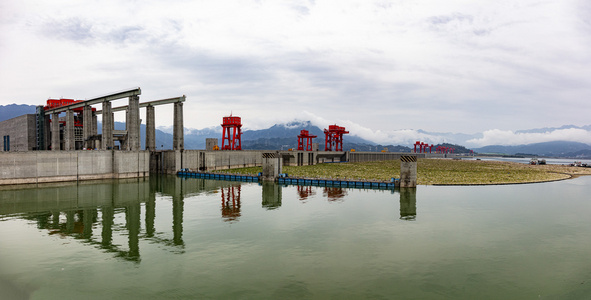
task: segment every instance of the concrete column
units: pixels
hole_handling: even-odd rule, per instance
[[[98,134],[98,122],[96,112],[92,112],[92,128],[91,135],[97,136],[96,135]]]
[[[184,136],[183,129],[184,131],[183,125],[184,127],[183,120],[183,103],[181,102],[174,103],[173,138],[173,150],[184,150]]]
[[[417,175],[417,155],[402,155],[401,158],[400,187],[403,188],[408,187],[412,188],[416,187]]]
[[[102,137],[101,148],[104,150],[113,149],[113,116],[110,101],[103,101],[103,114],[102,133]]]
[[[95,112],[92,112],[92,129],[91,134],[94,138],[95,137],[98,135],[98,123],[97,116]],[[91,147],[93,148],[100,149],[100,142],[99,140],[95,140],[91,143]]]
[[[146,107],[146,133],[145,142],[146,150],[152,151],[156,151],[155,136],[155,110],[154,106],[150,105]]]
[[[216,138],[206,138],[206,150],[208,151],[212,151],[217,147],[218,150],[219,148],[218,143],[218,139]]]
[[[44,126],[44,134],[45,132],[44,139],[44,149],[41,150],[48,150],[51,143],[50,132],[51,131],[50,124],[50,115],[45,115],[45,118],[43,126]]]
[[[69,108],[66,112],[66,124],[64,134],[65,150],[70,151],[76,150],[75,149],[75,145],[74,124],[74,112],[70,109]]]
[[[59,114],[57,113],[52,113],[51,116],[51,146],[53,151],[57,151],[60,150],[60,141],[59,120]]]
[[[263,153],[262,164],[263,171],[262,172],[262,181],[275,181],[279,176],[282,172],[282,162],[281,157],[279,153]]]
[[[127,134],[127,150],[132,151],[140,151],[140,126],[139,103],[139,96],[129,96],[128,113],[128,119],[126,124]]]
[[[86,104],[83,108],[83,148],[93,148],[92,142],[90,139],[92,135],[92,107]]]

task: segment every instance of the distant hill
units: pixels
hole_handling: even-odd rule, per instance
[[[574,157],[582,155],[591,151],[591,146],[583,143],[560,141],[555,141],[553,142],[548,142],[514,146],[506,146],[492,145],[474,149],[477,153],[488,153],[514,155],[520,153],[526,153],[540,156],[557,157]]]
[[[34,114],[36,110],[36,106],[32,105],[27,105],[12,104],[8,105],[0,105],[0,122],[3,121],[27,114]]]
[[[318,136],[313,141],[319,143],[320,149],[324,150],[324,136],[323,129],[313,125],[308,121],[296,121],[283,124],[276,124],[267,129],[257,130],[247,130],[243,132],[242,141],[243,149],[262,149],[275,150],[297,148],[297,137],[302,129],[308,130],[312,134]],[[524,153],[541,156],[577,158],[591,158],[591,146],[582,143],[557,141],[514,146],[506,146],[492,145],[473,149],[478,153],[492,153],[514,155],[518,153]],[[355,149],[357,151],[381,151],[385,148],[391,152],[410,152],[412,146],[404,145],[380,145],[362,138],[348,134],[343,137],[343,150]],[[202,129],[193,129],[185,128],[185,149],[205,149],[205,142],[207,138],[217,138],[220,146],[222,141],[222,130],[219,125]],[[442,137],[446,142],[437,145],[455,148],[455,153],[470,152],[461,144],[470,139],[482,137],[482,133],[474,134],[452,133],[438,133],[416,130],[417,134],[422,134]],[[11,104],[9,105],[0,105],[0,121],[6,120],[26,114],[35,113],[35,105],[25,105]],[[157,149],[172,149],[172,127],[160,127],[156,131],[156,141]],[[583,126],[565,125],[560,127],[544,128],[516,131],[516,133],[540,133],[551,132],[555,130],[576,128],[591,131],[591,125]],[[142,149],[145,148],[145,125],[141,125],[141,137]],[[115,129],[124,129],[126,124],[119,122],[115,122]],[[98,125],[99,133],[102,126]],[[416,140],[411,136],[411,141]]]
[[[307,121],[295,121],[284,124],[276,124],[267,129],[255,130],[245,130],[242,134],[242,148],[245,150],[286,150],[290,148],[297,149],[297,138],[301,130],[307,130],[313,135],[317,136],[313,141],[320,144],[320,149],[324,150],[324,134],[323,130]],[[221,127],[214,127],[200,130],[192,129],[185,129],[185,149],[205,149],[205,138],[217,138],[220,146],[222,142],[222,131]],[[343,140],[343,149],[368,149],[362,151],[369,151],[370,147],[376,152],[376,144],[358,137],[349,135],[344,135]],[[165,130],[171,130],[168,126]],[[384,147],[379,147],[380,150]]]
[[[548,127],[532,129],[514,131],[517,133],[540,133],[551,132],[556,130],[573,129],[583,129],[589,131],[591,130],[591,125],[582,126],[568,125],[564,125],[560,127]]]

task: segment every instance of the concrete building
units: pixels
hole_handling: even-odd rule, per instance
[[[0,122],[0,135],[3,137],[2,142],[2,151],[28,151],[37,150],[37,145],[36,122],[35,114],[26,114],[7,120]]]
[[[173,152],[176,158],[180,158],[184,150],[183,121],[183,104],[185,96],[140,103],[139,98],[141,91],[139,87],[87,100],[59,99],[49,99],[46,106],[37,106],[36,113],[16,117],[0,123],[0,133],[3,137],[3,150],[0,156],[0,184],[40,183],[44,182],[114,178],[141,177],[149,176],[151,154],[155,149],[155,118],[154,105],[174,104],[173,143]],[[142,151],[140,145],[140,109],[145,107],[147,111],[146,129],[146,139],[147,151]],[[117,111],[126,111],[126,126],[124,130],[114,130],[114,119],[113,114]],[[111,107],[111,101],[128,98],[128,105],[117,107]],[[97,133],[97,116],[102,112],[102,134]],[[102,106],[101,112],[92,106]],[[99,151],[76,151],[92,149]],[[32,151],[34,150],[52,150],[50,151]]]

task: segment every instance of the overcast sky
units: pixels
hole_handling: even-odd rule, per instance
[[[501,0],[353,1],[343,0],[272,1],[226,0],[204,1],[60,1],[2,0],[0,4],[0,104],[44,104],[48,98],[86,99],[128,88],[142,87],[141,102],[185,95],[185,128],[219,127],[222,117],[231,114],[241,116],[245,129],[260,129],[279,122],[309,119],[322,128],[334,123],[346,126],[352,133],[380,142],[395,142],[402,133],[412,135],[419,129],[438,132],[487,133],[489,139],[496,138],[518,144],[520,139],[530,143],[531,138],[515,134],[515,130],[566,125],[591,125],[591,2],[587,0]],[[159,107],[156,112],[158,126],[172,125],[172,109]],[[573,139],[591,143],[591,135],[583,131],[573,134]]]

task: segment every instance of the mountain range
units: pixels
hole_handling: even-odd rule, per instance
[[[498,131],[473,134],[431,132],[422,130],[406,131],[407,136],[402,143],[385,145],[351,134],[344,135],[343,142],[343,149],[354,149],[358,151],[381,151],[385,149],[391,152],[411,152],[415,140],[425,141],[436,146],[443,145],[456,148],[456,153],[471,151],[463,146],[472,143],[479,139],[485,140]],[[297,137],[303,129],[308,130],[311,135],[316,135],[314,142],[319,143],[320,149],[324,149],[324,133],[322,129],[308,121],[294,121],[287,123],[274,125],[267,129],[255,130],[244,130],[242,136],[242,148],[255,150],[266,149],[286,150],[290,148],[297,148]],[[512,155],[532,155],[554,157],[585,158],[591,158],[591,146],[585,143],[573,141],[562,140],[559,134],[554,140],[538,143],[525,143],[521,145],[490,145],[472,148],[473,152]],[[205,149],[205,138],[217,138],[220,146],[222,141],[222,128],[219,126],[200,129],[185,128],[185,149]],[[517,138],[558,132],[567,134],[573,130],[587,132],[591,135],[591,125],[583,126],[565,125],[560,127],[550,128],[541,128],[511,132],[512,136]],[[10,105],[0,106],[0,121],[8,119],[25,114],[35,113],[35,105]],[[156,128],[156,141],[157,149],[172,149],[172,126]],[[125,123],[115,122],[115,129],[125,129]],[[145,125],[141,124],[141,134],[145,137]],[[142,138],[142,149],[145,142]],[[507,132],[500,132],[500,134],[507,134]]]

